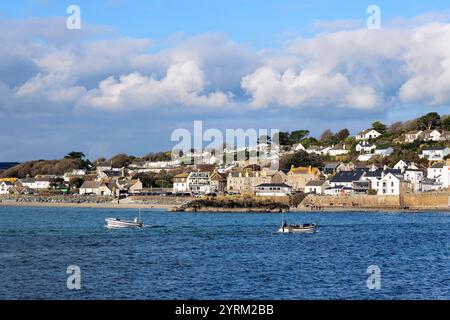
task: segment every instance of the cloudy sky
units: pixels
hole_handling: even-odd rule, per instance
[[[71,1],[42,0],[20,0],[0,3],[0,161],[19,161],[58,158],[73,150],[83,151],[91,159],[123,152],[140,156],[151,151],[169,150],[176,144],[170,141],[171,132],[177,128],[192,129],[194,120],[202,120],[204,128],[261,128],[287,130],[308,129],[316,136],[329,127],[334,131],[346,127],[354,133],[377,119],[387,123],[409,119],[428,112],[450,113],[450,6],[447,1],[374,1],[288,0],[283,1],[235,0],[150,1],[127,0]],[[67,29],[67,6],[77,4],[81,10],[81,30]],[[381,10],[381,29],[367,29],[367,6],[377,4]]]

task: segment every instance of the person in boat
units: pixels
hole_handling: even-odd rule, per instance
[[[286,219],[283,224],[283,228],[287,228],[288,226],[287,221],[286,223]]]

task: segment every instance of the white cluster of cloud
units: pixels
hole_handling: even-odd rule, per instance
[[[0,21],[0,26],[3,31],[0,35],[0,111],[14,112],[67,109],[97,109],[109,111],[121,111],[167,107],[218,108],[237,106],[245,108],[278,108],[331,107],[365,110],[381,109],[397,104],[419,103],[433,106],[450,104],[450,24],[428,22],[406,28],[394,27],[377,30],[358,28],[346,31],[330,31],[307,39],[299,38],[276,50],[269,49],[256,52],[247,46],[234,43],[222,34],[213,33],[187,38],[182,36],[167,40],[164,49],[155,50],[153,40],[123,38],[104,40],[92,38],[99,30],[90,29],[75,37],[68,30],[57,32],[56,26],[65,22],[61,20],[34,19],[19,21]],[[339,25],[348,25],[341,21]]]
[[[177,105],[219,107],[231,104],[228,96],[221,92],[213,92],[206,94],[201,93],[205,87],[205,78],[204,74],[195,61],[188,61],[183,63],[174,64],[170,66],[165,77],[159,80],[149,77],[144,76],[137,72],[122,76],[118,80],[113,77],[110,77],[100,82],[99,88],[88,91],[86,95],[82,98],[81,104],[90,107],[111,110],[118,110],[158,106],[163,107]]]

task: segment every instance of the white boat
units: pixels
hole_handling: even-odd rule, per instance
[[[106,227],[111,228],[140,228],[144,227],[144,225],[140,220],[140,208],[139,210],[139,217],[136,217],[133,221],[123,220],[116,218],[107,218],[105,219],[106,225]]]
[[[287,224],[287,223],[284,219],[284,212],[282,215],[282,224],[278,230],[279,233],[315,233],[317,228],[317,224],[316,223],[298,224]]]
[[[317,226],[315,223],[305,224],[289,224],[284,223],[279,229],[278,232],[283,233],[315,233],[316,231]]]

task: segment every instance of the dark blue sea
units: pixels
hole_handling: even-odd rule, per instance
[[[110,230],[104,227],[104,219],[110,216],[131,219],[137,214],[136,210],[14,207],[0,207],[0,299],[450,299],[450,215],[446,213],[289,213],[284,218],[292,223],[315,222],[321,226],[316,234],[280,234],[274,233],[282,221],[280,214],[243,214],[169,213],[161,211],[142,211],[142,220],[147,226],[140,230]],[[66,285],[68,265],[80,267],[81,290],[69,290]],[[380,268],[380,289],[369,289],[367,268],[374,264]]]

